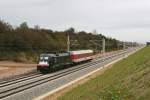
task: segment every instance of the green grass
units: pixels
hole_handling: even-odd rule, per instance
[[[57,99],[60,100],[150,100],[150,47],[145,47],[145,48],[126,58],[114,64],[112,68],[106,71],[105,72],[104,74],[100,75],[93,79],[77,87],[66,93],[62,96]]]

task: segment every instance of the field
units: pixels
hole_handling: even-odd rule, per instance
[[[70,91],[66,93],[62,96],[57,99],[60,100],[150,100],[150,45],[149,47],[145,47],[145,48],[126,58],[113,65],[110,69],[106,70],[103,74],[98,76],[83,84],[78,86]]]

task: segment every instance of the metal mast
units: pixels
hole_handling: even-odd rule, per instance
[[[102,52],[105,53],[105,38],[103,38],[102,48]]]
[[[123,50],[126,49],[126,45],[124,41],[123,44]]]
[[[67,35],[67,50],[69,53],[70,49],[70,38],[68,33]]]

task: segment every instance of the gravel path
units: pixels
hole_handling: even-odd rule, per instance
[[[24,74],[31,71],[36,69],[36,64],[21,63],[18,63],[10,61],[0,61],[0,80],[10,78],[8,77],[13,77],[19,75]]]

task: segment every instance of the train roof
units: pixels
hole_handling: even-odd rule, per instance
[[[66,56],[69,56],[69,53],[67,52],[65,53],[44,53],[39,56],[43,56],[54,57]]]
[[[46,56],[50,57],[57,56],[54,54],[50,54],[44,53],[39,56]]]
[[[76,51],[70,51],[71,54],[82,54],[89,53],[93,53],[93,50],[78,50]]]

